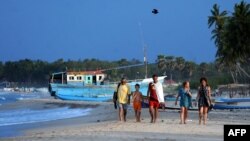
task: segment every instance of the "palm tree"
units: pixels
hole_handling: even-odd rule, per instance
[[[250,58],[250,22],[250,4],[247,4],[247,3],[243,1],[239,4],[235,4],[234,8],[234,12],[232,13],[232,17],[229,18],[227,26],[225,28],[226,31],[224,36],[225,40],[225,42],[224,49],[220,51],[220,58],[222,58],[223,62],[220,62],[227,64],[229,68],[231,75],[234,74],[235,75],[233,79],[236,84],[237,82],[237,76],[242,73],[249,78],[249,74],[242,68],[241,67],[241,63],[246,64],[248,59],[249,58]]]
[[[176,57],[175,61],[176,63],[176,70],[179,71],[179,75],[177,75],[178,79],[181,79],[183,77],[183,73],[182,73],[185,67],[185,59],[182,57]]]
[[[211,12],[212,15],[208,17],[208,24],[210,29],[214,24],[215,28],[212,31],[212,39],[216,40],[215,41],[215,43],[218,48],[220,47],[222,43],[222,39],[223,27],[225,23],[227,16],[226,18],[227,13],[228,12],[224,11],[220,13],[219,6],[216,4],[214,4],[212,9]]]
[[[172,83],[172,73],[173,71],[176,67],[175,57],[173,56],[167,56],[165,57],[166,61],[166,65],[167,67],[170,71],[170,79]]]
[[[203,76],[205,75],[208,70],[208,64],[204,62],[203,62],[199,65],[200,69],[200,70]]]
[[[219,8],[217,4],[214,5],[212,11],[211,9],[212,16],[209,16],[208,21],[209,29],[213,25],[216,27],[212,31],[212,39],[215,39],[215,44],[217,47],[216,58],[216,62],[221,66],[228,69],[235,83],[237,82],[237,75],[242,72],[248,76],[250,76],[241,68],[239,63],[246,63],[250,56],[250,36],[249,38],[250,32],[250,5],[243,1],[239,4],[235,4],[234,11],[230,17],[226,17],[227,13],[228,12],[224,11],[220,13]]]
[[[193,72],[195,69],[195,63],[191,61],[187,61],[185,64],[185,70],[188,72],[189,80],[193,74]]]
[[[176,59],[176,68],[181,72],[185,67],[185,59],[182,57],[176,57],[175,61]]]
[[[230,73],[234,83],[237,83],[237,71],[236,66],[231,60],[227,60],[227,58],[217,58],[216,61],[217,67],[219,71],[224,70],[222,69],[227,69]]]
[[[165,55],[158,55],[157,58],[157,60],[156,60],[158,68],[165,73],[167,68],[166,64],[166,60]]]
[[[250,4],[247,4],[247,3],[243,1],[239,4],[235,4],[234,8],[234,12],[232,14],[232,18],[230,19],[229,30],[228,32],[232,32],[235,34],[228,34],[230,35],[235,38],[233,42],[231,39],[227,40],[229,44],[230,47],[233,48],[233,54],[235,58],[236,56],[237,61],[245,63],[250,56]]]
[[[4,66],[2,61],[0,61],[0,79],[1,81],[3,76],[4,77],[3,73],[4,71]]]
[[[176,67],[175,58],[174,56],[167,56],[165,57],[166,61],[166,66],[171,70],[169,71],[173,71],[175,68]]]

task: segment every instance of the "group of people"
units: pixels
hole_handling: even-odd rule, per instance
[[[130,102],[130,96],[132,96],[133,106],[135,113],[135,117],[137,122],[141,122],[141,111],[143,98],[142,94],[139,89],[140,89],[140,85],[138,84],[135,85],[135,91],[131,93],[131,91],[130,87],[127,83],[126,79],[122,78],[120,83],[118,85],[114,95],[114,101],[115,105],[118,105],[119,109],[118,116],[120,121],[122,121],[126,122],[126,118],[128,105]],[[151,123],[155,123],[159,115],[158,109],[161,108],[159,107],[165,108],[165,104],[164,97],[163,88],[162,84],[158,81],[158,77],[157,75],[153,75],[152,77],[153,81],[149,83],[147,93],[147,97],[149,105],[149,111],[151,118]],[[200,80],[200,86],[199,86],[195,104],[196,106],[198,102],[199,118],[199,124],[201,124],[203,119],[203,124],[206,124],[208,110],[211,104],[211,89],[208,84],[207,79],[203,76]],[[179,97],[180,97],[180,124],[187,124],[188,110],[191,106],[192,108],[192,95],[190,91],[190,86],[189,81],[185,81],[180,89],[177,97],[175,103],[177,106]]]
[[[200,78],[200,86],[198,87],[198,91],[195,104],[197,107],[197,102],[198,104],[199,118],[199,124],[201,124],[203,119],[203,124],[205,125],[207,120],[207,116],[209,108],[212,106],[211,99],[211,90],[210,86],[209,86],[206,78],[205,77],[201,77],[203,78]],[[190,85],[189,81],[185,81],[185,83],[184,81],[181,89],[180,89],[177,97],[175,103],[176,106],[177,104],[178,99],[180,96],[180,104],[179,102],[180,108],[180,124],[186,124],[187,119],[188,115],[188,110],[191,106],[192,108],[192,95],[190,91]]]

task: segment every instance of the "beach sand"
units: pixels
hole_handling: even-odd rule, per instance
[[[21,136],[0,139],[0,140],[13,141],[69,141],[80,141],[84,140],[93,141],[102,141],[106,140],[111,141],[147,141],[151,140],[172,141],[190,141],[188,140],[200,141],[223,140],[223,129],[225,124],[250,124],[250,114],[249,110],[223,111],[211,111],[209,114],[209,119],[206,125],[198,125],[198,111],[189,111],[189,119],[187,124],[179,124],[179,110],[160,110],[160,116],[156,124],[150,123],[150,116],[147,108],[142,110],[142,122],[139,123],[135,122],[134,112],[131,106],[129,109],[127,122],[122,122],[118,121],[117,112],[114,108],[112,103],[101,103],[79,102],[72,102],[57,100],[45,99],[43,100],[34,100],[18,105],[33,106],[33,108],[52,108],[55,106],[60,106],[71,105],[73,108],[90,107],[95,109],[88,115],[80,117],[60,120],[31,124],[35,127],[25,128]],[[11,106],[17,105],[15,104]]]

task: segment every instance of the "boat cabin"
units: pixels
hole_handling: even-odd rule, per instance
[[[50,79],[50,83],[57,83],[73,85],[79,86],[88,85],[99,85],[103,84],[104,78],[105,78],[105,74],[100,71],[66,71],[68,72],[64,72],[54,73],[52,74]]]

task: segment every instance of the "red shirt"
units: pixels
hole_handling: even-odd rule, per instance
[[[150,82],[152,83],[149,83],[149,86],[148,86],[150,94],[150,99],[148,100],[153,101],[157,101],[158,103],[158,99],[156,91],[154,84],[155,83]]]

